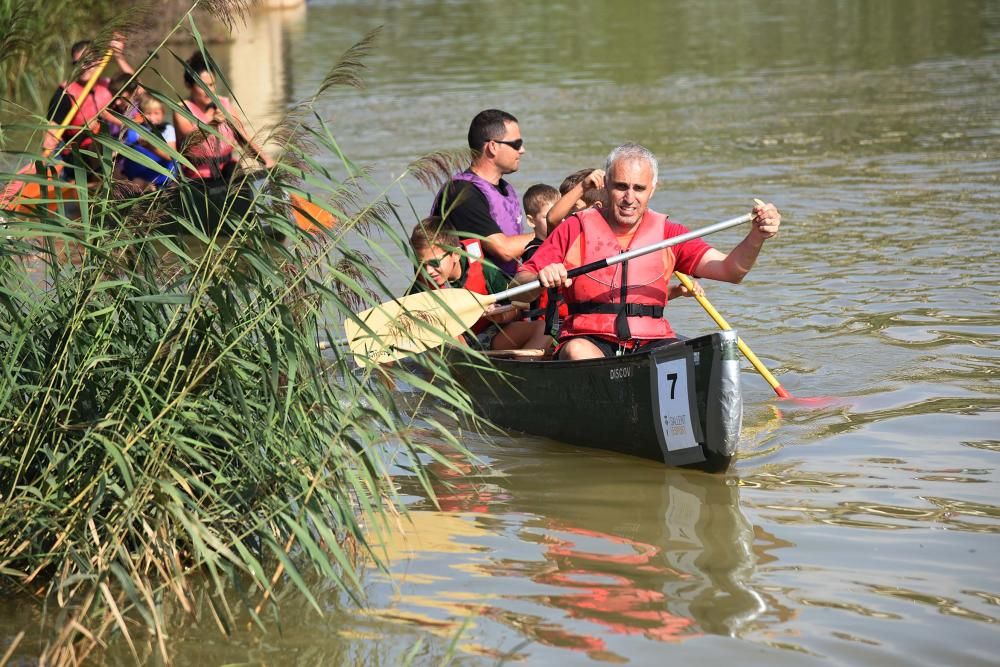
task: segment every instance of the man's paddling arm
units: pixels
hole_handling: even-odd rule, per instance
[[[694,273],[697,277],[739,284],[754,265],[765,241],[777,235],[781,221],[780,213],[772,203],[753,207],[752,229],[742,241],[728,254],[713,248],[708,250],[701,259]]]
[[[572,283],[572,279],[568,277],[568,271],[563,263],[552,263],[544,267],[536,274],[530,271],[520,270],[516,273],[510,284],[511,289],[538,279],[542,285],[538,288],[517,296],[519,301],[530,302],[535,300],[547,287],[569,287]]]

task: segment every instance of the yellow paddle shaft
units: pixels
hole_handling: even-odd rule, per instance
[[[791,398],[791,396],[781,385],[740,337],[736,337],[739,349],[761,375],[781,398]],[[674,274],[681,283],[693,294],[698,302],[722,330],[731,330],[732,328],[724,318],[704,296],[695,294],[694,284],[688,276],[675,270]]]
[[[89,80],[87,81],[78,98],[74,100],[69,111],[59,124],[59,127],[53,133],[57,142],[62,136],[70,122],[77,113],[80,107],[90,93],[113,56],[113,49],[108,49],[100,61],[96,70]]]

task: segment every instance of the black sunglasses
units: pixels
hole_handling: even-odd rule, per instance
[[[520,150],[524,143],[522,138],[519,138],[515,140],[504,140],[496,139],[491,141],[509,146],[515,150]]]
[[[436,269],[434,270],[440,269],[442,262],[447,256],[439,258],[429,259],[421,263],[421,266]]]

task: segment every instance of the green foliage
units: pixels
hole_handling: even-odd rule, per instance
[[[4,26],[0,40],[0,98],[30,98],[36,105],[44,102],[44,88],[40,89],[39,84],[49,84],[62,74],[68,74],[70,66],[69,48],[74,41],[92,37],[89,31],[108,22],[120,8],[120,3],[103,0],[81,0],[73,2],[58,0],[0,0],[0,25]]]
[[[391,243],[406,244],[384,216],[392,209],[380,198],[363,205],[363,172],[344,158],[342,179],[318,166],[316,151],[341,156],[330,130],[300,106],[282,123],[282,158],[274,171],[238,177],[218,191],[185,181],[165,191],[137,194],[112,178],[113,155],[130,150],[114,138],[101,137],[98,151],[82,155],[92,166],[74,170],[77,184],[45,191],[29,206],[5,212],[0,248],[0,580],[52,609],[55,636],[45,650],[45,659],[56,664],[78,661],[117,628],[132,647],[136,630],[153,639],[167,661],[165,604],[189,610],[197,587],[208,581],[215,613],[223,630],[234,621],[229,601],[237,598],[255,621],[275,588],[290,585],[320,611],[305,581],[319,577],[360,596],[355,553],[367,551],[365,534],[397,511],[389,472],[392,465],[419,468],[421,459],[446,460],[414,438],[413,418],[400,407],[392,388],[398,380],[429,388],[441,413],[468,412],[466,397],[449,382],[441,357],[424,354],[421,363],[438,378],[432,386],[403,367],[358,367],[336,347],[323,352],[318,342],[337,339],[337,324],[363,304],[388,299],[371,259],[359,250],[358,226],[376,227]],[[338,224],[324,233],[306,234],[289,219],[289,200],[306,182]],[[48,183],[44,177],[0,173],[1,182]],[[435,419],[420,428],[458,445]],[[29,161],[46,168],[64,165],[61,159],[35,155]],[[149,141],[182,159],[156,136]],[[345,76],[341,62],[332,71]]]

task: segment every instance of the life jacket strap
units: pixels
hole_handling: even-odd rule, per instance
[[[659,318],[663,316],[664,308],[660,306],[630,303],[624,305],[615,303],[604,303],[585,302],[568,305],[568,310],[570,315],[583,314],[617,314],[624,311],[626,317],[650,317]]]

